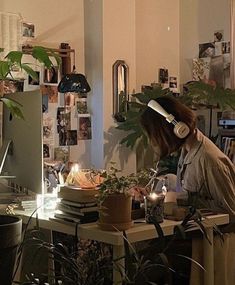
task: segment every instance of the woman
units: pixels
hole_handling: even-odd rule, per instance
[[[198,207],[209,208],[215,211],[229,213],[231,219],[235,221],[235,167],[228,157],[212,142],[196,128],[196,117],[193,111],[181,103],[176,98],[166,96],[155,99],[168,113],[173,115],[177,121],[185,122],[189,129],[189,134],[184,138],[177,137],[174,132],[174,125],[170,123],[160,114],[151,108],[149,106],[141,117],[141,123],[148,135],[153,148],[160,158],[168,155],[175,151],[181,149],[181,154],[178,165],[177,177],[178,181],[177,186],[177,191],[185,191],[197,201]]]
[[[229,213],[231,224],[224,230],[231,233],[225,235],[225,242],[222,244],[215,238],[215,245],[217,250],[215,250],[215,284],[232,285],[234,281],[235,265],[235,257],[229,257],[228,252],[233,250],[235,247],[235,167],[228,157],[221,151],[204,135],[196,128],[196,117],[193,111],[172,97],[165,96],[155,99],[168,113],[173,115],[176,121],[184,122],[188,127],[188,134],[183,138],[179,138],[175,133],[175,128],[174,124],[168,122],[167,119],[149,106],[141,116],[141,123],[149,138],[154,150],[160,158],[168,155],[177,150],[181,150],[181,155],[178,163],[177,178],[177,191],[185,191],[196,202],[196,206],[200,208],[208,208],[214,211]],[[201,281],[202,276],[192,271],[190,284],[202,284]],[[201,241],[193,240],[193,249],[192,258],[196,260],[195,252],[199,254]],[[189,284],[180,282],[175,284]],[[231,264],[229,269],[226,264]],[[202,260],[198,259],[199,263]]]

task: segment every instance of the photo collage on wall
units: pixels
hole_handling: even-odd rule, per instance
[[[207,83],[220,87],[229,88],[230,86],[230,42],[224,40],[224,30],[219,30],[215,31],[213,36],[214,40],[213,42],[199,43],[199,47],[198,58],[193,59],[193,69],[192,74],[193,80],[202,80]]]
[[[169,76],[169,72],[167,68],[160,68],[159,71],[158,82],[165,88],[169,88],[173,93],[178,94],[179,92],[178,86],[177,77],[172,75]]]
[[[79,147],[80,141],[91,140],[92,137],[91,132],[91,116],[88,109],[87,98],[87,94],[69,93],[58,93],[58,85],[61,79],[60,70],[56,65],[49,69],[42,66],[35,65],[35,70],[38,76],[38,80],[35,80],[28,76],[24,83],[24,91],[40,89],[42,96],[42,118],[43,124],[42,128],[43,136],[43,153],[44,161],[57,160],[65,162],[69,162],[70,147]],[[31,37],[35,31],[34,25],[30,23],[26,23],[23,32],[25,37]],[[26,61],[30,60],[26,54]]]

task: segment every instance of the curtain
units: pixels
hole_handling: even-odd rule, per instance
[[[13,50],[19,50],[21,49],[22,39],[22,17],[18,14],[0,12],[0,36],[1,34],[0,41],[0,48],[4,48],[4,53],[1,55],[4,56],[10,51]]]

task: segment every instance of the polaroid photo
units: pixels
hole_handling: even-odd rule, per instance
[[[57,132],[60,133],[65,133],[66,131],[71,129],[71,108],[69,107],[58,107],[57,110]]]
[[[40,89],[43,96],[46,95],[48,96],[48,102],[51,103],[58,103],[58,93],[57,86],[45,85],[40,85]]]
[[[168,69],[164,68],[160,68],[159,71],[159,83],[166,84],[168,83]]]
[[[48,68],[44,68],[43,75],[43,80],[44,84],[58,84],[59,76],[59,71],[58,66],[52,66],[49,70]]]
[[[169,87],[173,89],[176,89],[177,87],[177,77],[170,77],[169,80]]]
[[[66,133],[66,141],[65,145],[69,146],[73,145],[77,145],[78,144],[77,131],[78,130],[68,130]]]
[[[51,159],[52,157],[52,146],[50,144],[44,143],[43,144],[43,158],[46,159]]]
[[[43,140],[46,141],[54,141],[54,119],[51,117],[44,117],[43,120]]]
[[[61,161],[65,163],[66,162],[69,160],[69,147],[65,146],[63,147],[58,147],[54,148],[54,160],[59,161]]]
[[[92,138],[91,131],[91,117],[89,116],[80,116],[78,119],[78,140],[90,140]]]
[[[203,80],[205,80],[204,81],[209,79],[209,75],[210,67],[211,58],[209,57],[205,58],[197,58],[193,59],[192,68],[192,78],[194,81]]]
[[[230,53],[230,42],[222,42],[222,54],[225,54]]]
[[[224,31],[222,30],[217,30],[219,31],[215,31],[214,34],[214,42],[220,42],[224,40]]]
[[[87,98],[78,98],[76,101],[76,108],[78,115],[84,114],[88,114]]]
[[[39,86],[40,84],[40,72],[39,71],[35,71],[37,75],[37,79],[33,79],[32,77],[28,75],[28,85],[34,85]]]
[[[208,42],[210,43],[205,43],[199,44],[199,58],[212,57],[215,55],[215,45],[216,44]]]
[[[71,92],[68,92],[64,94],[64,105],[66,106],[73,107],[75,104],[75,95],[76,97],[75,93]]]
[[[22,32],[23,37],[32,38],[36,37],[35,36],[35,28],[34,24],[30,23],[23,22],[22,27],[23,25]]]

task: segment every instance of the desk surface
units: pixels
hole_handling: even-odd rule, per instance
[[[104,231],[99,228],[96,223],[85,224],[79,225],[78,234],[80,238],[89,239],[100,241],[110,244],[115,245],[122,245],[123,241],[122,232],[114,232]],[[48,211],[48,212],[39,210],[38,213],[39,227],[46,229],[61,232],[68,234],[75,235],[75,225],[69,225],[58,222],[54,220],[50,220],[50,217],[53,217],[53,212]],[[145,223],[135,223],[133,227],[126,231],[127,237],[130,242],[134,242],[146,240],[158,237],[154,225]],[[218,214],[209,216],[203,221],[204,227],[211,227],[214,225],[221,225],[229,223],[229,214]],[[164,220],[161,226],[165,236],[171,235],[173,234],[174,226],[179,224],[182,222],[178,221]],[[30,212],[22,211],[16,211],[16,213],[22,217],[23,223],[27,223],[31,214]],[[31,225],[34,225],[36,221],[36,213],[31,220]]]

